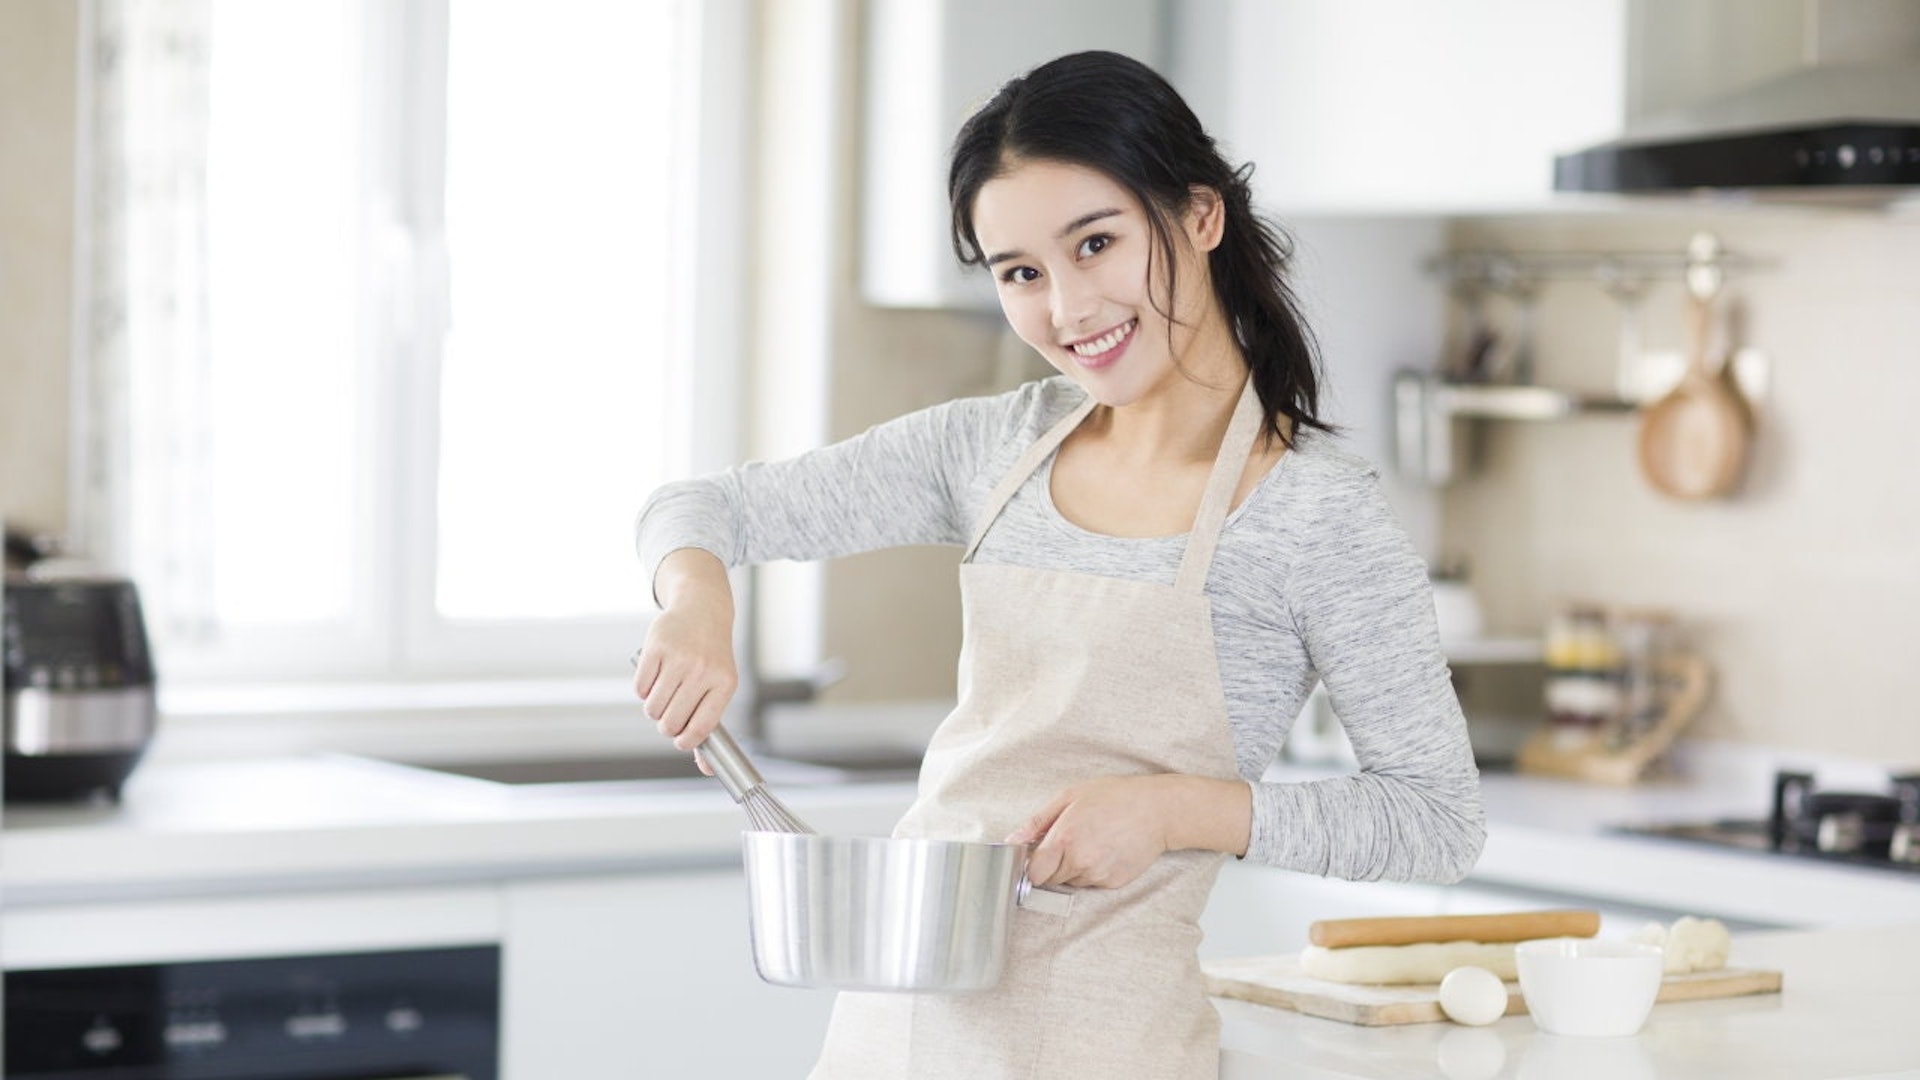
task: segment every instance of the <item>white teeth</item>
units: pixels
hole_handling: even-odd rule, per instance
[[[1104,353],[1118,345],[1132,329],[1134,323],[1130,321],[1095,340],[1070,346],[1072,350],[1081,356],[1094,356]]]

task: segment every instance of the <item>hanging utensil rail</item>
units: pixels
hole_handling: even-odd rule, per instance
[[[1530,384],[1532,341],[1523,339],[1516,358],[1497,379],[1483,359],[1470,359],[1464,372],[1401,371],[1393,383],[1394,444],[1398,468],[1404,474],[1433,485],[1446,484],[1471,463],[1452,422],[1456,419],[1543,421],[1588,414],[1625,415],[1645,404],[1629,377],[1639,350],[1639,315],[1647,294],[1657,283],[1679,282],[1692,297],[1707,302],[1720,292],[1729,277],[1767,268],[1771,262],[1726,250],[1714,233],[1694,233],[1684,251],[1520,252],[1469,249],[1449,252],[1427,260],[1425,270],[1445,280],[1449,296],[1466,307],[1472,332],[1468,350],[1486,351],[1490,340],[1479,305],[1488,296],[1503,296],[1521,307],[1524,336],[1530,338],[1531,304],[1545,282],[1588,281],[1602,288],[1620,308],[1621,336],[1615,395],[1592,394]]]
[[[1726,250],[1711,232],[1696,233],[1685,251],[1526,252],[1480,249],[1452,251],[1430,258],[1423,266],[1428,273],[1446,279],[1451,286],[1480,287],[1500,294],[1552,281],[1588,281],[1606,287],[1621,281],[1641,282],[1682,281],[1697,293],[1709,277],[1716,289],[1723,278],[1759,270],[1771,265],[1767,260]]]

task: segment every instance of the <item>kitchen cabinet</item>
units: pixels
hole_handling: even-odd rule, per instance
[[[638,1076],[696,1076],[718,1080],[804,1075],[816,1057],[831,1009],[832,992],[778,988],[761,982],[750,959],[744,874],[737,866],[654,873],[515,880],[505,885],[506,950],[503,962],[504,1075],[510,1078],[567,1077],[571,1080],[625,1080]]]
[[[999,310],[987,273],[957,264],[950,241],[946,182],[949,145],[963,120],[1008,79],[1059,55],[1099,48],[1122,53],[1157,67],[1161,65],[1164,14],[1161,0],[941,0],[868,0],[863,30],[865,66],[860,267],[861,292],[868,302],[883,307]]]
[[[1550,199],[1554,154],[1617,136],[1625,119],[1627,0],[1571,0],[1545,5],[1523,0],[1465,0],[1439,5],[1416,0],[1349,0],[1339,4],[1272,3],[1267,0],[1226,0],[1181,9],[1174,35],[1199,44],[1179,54],[1191,65],[1224,62],[1227,73],[1218,119],[1208,118],[1232,156],[1256,163],[1255,197],[1279,214],[1451,214],[1544,207]]]
[[[274,894],[147,896],[28,903],[0,908],[0,958],[6,970],[5,1073],[60,1077],[438,1075],[496,1077],[497,985],[501,925],[498,889],[485,883],[423,887],[335,887]]]
[[[802,1076],[819,1048],[832,994],[762,985],[750,961],[738,807],[716,790],[495,792],[473,783],[329,754],[280,760],[148,761],[121,807],[10,807],[0,838],[0,958],[8,970],[500,943],[506,1080],[570,1076]],[[1608,932],[1685,913],[1793,927],[1871,926],[1911,920],[1920,903],[1915,875],[1726,851],[1612,831],[1617,824],[1711,820],[1756,810],[1775,768],[1808,765],[1802,754],[1706,743],[1688,748],[1676,777],[1630,790],[1494,772],[1481,777],[1490,826],[1487,846],[1467,883],[1450,886],[1342,882],[1230,860],[1201,922],[1206,957],[1297,951],[1316,918],[1597,906]],[[791,805],[827,834],[884,834],[912,799],[908,785],[796,787]],[[1277,765],[1274,779],[1315,780],[1327,769]]]
[[[490,885],[333,890],[254,895],[145,898],[10,906],[0,913],[0,965],[8,971],[238,959],[492,944],[500,941],[501,921],[497,890]]]
[[[735,866],[639,873],[523,878],[467,885],[50,904],[8,908],[0,922],[0,959],[10,971],[333,954],[494,944],[501,945],[501,1076],[507,1080],[698,1076],[721,1080],[804,1075],[818,1051],[832,1004],[831,992],[782,989],[760,982],[749,955],[744,874]]]

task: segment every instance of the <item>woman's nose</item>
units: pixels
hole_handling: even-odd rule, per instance
[[[1050,300],[1053,323],[1057,329],[1067,332],[1084,327],[1086,322],[1097,315],[1098,304],[1096,295],[1085,277],[1078,274],[1056,274],[1052,279]]]

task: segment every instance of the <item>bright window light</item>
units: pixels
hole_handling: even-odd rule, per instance
[[[212,587],[214,616],[227,627],[320,621],[344,617],[351,599],[353,537],[361,522],[353,488],[354,446],[365,430],[356,406],[359,206],[358,48],[351,4],[264,4],[249,0],[215,0],[210,79],[208,194],[210,461],[213,527]],[[200,387],[153,387],[145,397],[164,406],[173,394],[198,392]]]
[[[635,609],[631,518],[642,494],[667,477],[666,312],[670,265],[670,118],[674,115],[672,36],[662,31],[659,5],[549,0],[532,9],[517,0],[460,0],[450,8],[446,208],[451,320],[441,371],[436,606],[444,618],[592,617]]]
[[[204,55],[175,49],[164,19],[127,47],[160,65],[111,112],[117,159],[156,164],[126,174],[182,178],[126,192],[129,218],[178,226],[144,230],[196,256],[204,219],[205,262],[144,248],[125,262],[147,279],[126,284],[144,310],[204,312],[205,319],[151,320],[127,351],[127,477],[115,505],[171,683],[626,677],[624,659],[643,634],[651,600],[633,549],[633,518],[653,488],[730,453],[732,348],[712,298],[732,278],[732,256],[695,217],[730,235],[750,26],[743,5],[693,0],[208,0]],[[205,205],[199,201],[199,81],[205,75]]]

